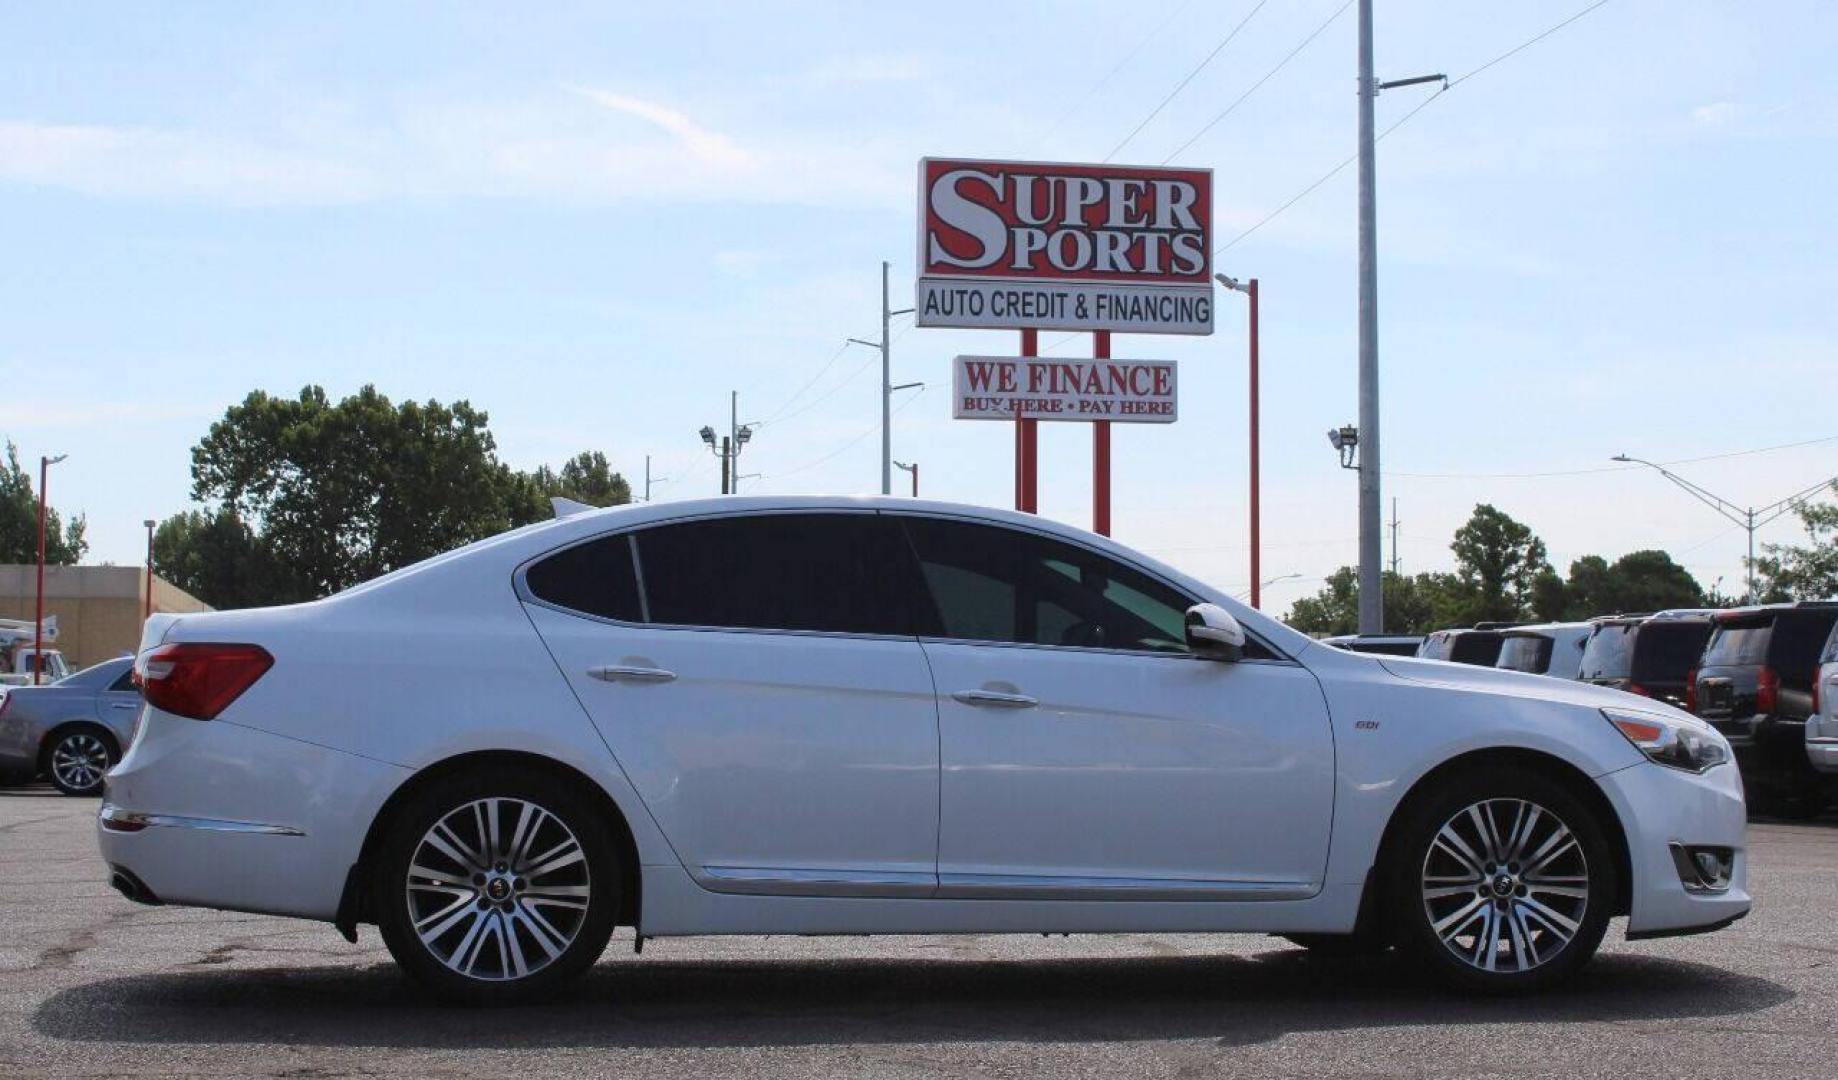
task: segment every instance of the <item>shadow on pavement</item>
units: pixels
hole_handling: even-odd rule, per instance
[[[67,989],[49,998],[32,1017],[36,1031],[57,1039],[96,1042],[463,1048],[588,1047],[750,1047],[962,1041],[1091,1042],[1210,1038],[1228,1045],[1257,1044],[1293,1032],[1423,1024],[1527,1024],[1731,1016],[1771,1007],[1794,995],[1774,982],[1691,963],[1638,955],[1602,955],[1569,987],[1541,996],[1512,999],[1459,998],[1439,992],[1390,958],[1328,961],[1286,948],[1252,956],[986,961],[873,960],[676,962],[664,960],[609,960],[549,1004],[506,1010],[453,1009],[433,1005],[390,966],[199,971],[111,978]]]

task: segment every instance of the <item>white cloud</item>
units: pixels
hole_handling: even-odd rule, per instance
[[[754,157],[734,144],[728,137],[703,127],[682,112],[660,104],[633,97],[585,88],[574,88],[573,92],[608,109],[642,119],[671,135],[697,160],[710,165],[744,169],[753,167],[756,163]]]
[[[890,137],[846,140],[835,133],[761,128],[745,144],[668,103],[583,86],[507,103],[419,102],[400,106],[365,124],[299,126],[281,118],[261,142],[190,129],[68,124],[0,119],[0,182],[52,187],[112,199],[213,201],[241,205],[325,205],[399,198],[454,197],[677,202],[713,201],[834,206],[901,206],[910,199],[912,155]]]
[[[1693,121],[1700,126],[1715,128],[1727,128],[1740,120],[1747,111],[1744,107],[1732,102],[1723,101],[1702,105],[1692,110]]]

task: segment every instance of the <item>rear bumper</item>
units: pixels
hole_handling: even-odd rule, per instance
[[[1838,774],[1838,737],[1831,737],[1820,739],[1814,739],[1809,735],[1806,745],[1807,756],[1813,768],[1821,773]]]
[[[113,870],[124,871],[160,902],[329,920],[335,915],[345,878],[377,809],[409,770],[222,721],[198,722],[151,712],[141,736],[110,775],[97,827],[101,855]]]
[[[1626,832],[1632,876],[1628,936],[1634,938],[1716,929],[1748,913],[1753,903],[1746,889],[1746,809],[1739,772],[1728,764],[1699,775],[1644,762],[1601,777],[1601,788],[1614,807]],[[1689,891],[1671,854],[1671,844],[1733,848],[1734,866],[1727,889],[1717,892]]]

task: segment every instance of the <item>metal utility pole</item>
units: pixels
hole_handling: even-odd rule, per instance
[[[1358,629],[1361,634],[1383,633],[1380,510],[1380,431],[1378,381],[1374,103],[1378,91],[1373,77],[1372,0],[1358,0],[1358,320],[1358,424],[1360,436],[1359,489],[1359,579]]]
[[[893,464],[900,469],[909,473],[911,477],[911,496],[915,498],[919,497],[919,466],[916,462],[908,464],[895,461]]]
[[[651,500],[651,490],[653,482],[651,471],[651,455],[647,454],[645,458],[644,489],[644,501],[648,504]]]
[[[890,323],[893,316],[910,313],[913,309],[891,309],[889,284],[890,264],[884,260],[881,264],[881,334],[878,342],[849,337],[848,342],[878,349],[881,356],[881,495],[891,494],[892,459],[891,454],[891,394],[899,390],[922,386],[924,383],[891,384],[891,346]]]
[[[726,495],[733,493],[731,475],[733,467],[732,463],[733,457],[731,447],[731,436],[722,436],[720,449],[722,494]]]
[[[1392,557],[1390,569],[1394,578],[1398,576],[1400,568],[1398,537],[1399,522],[1397,508],[1397,500],[1395,496],[1392,501],[1392,519],[1390,524]]]
[[[739,445],[738,434],[737,411],[737,391],[730,391],[730,433],[729,437],[736,457]],[[729,493],[738,493],[738,470],[737,463],[732,456],[725,459],[729,464]],[[730,443],[724,442],[724,450],[728,447]]]
[[[1774,503],[1761,507],[1740,507],[1673,473],[1656,463],[1620,453],[1609,460],[1650,467],[1739,527],[1745,529],[1747,537],[1746,584],[1745,603],[1757,603],[1758,592],[1755,575],[1755,538],[1757,530],[1798,507],[1806,498],[1838,482],[1838,476],[1830,477]]]
[[[1376,96],[1383,89],[1440,81],[1447,87],[1447,77],[1441,74],[1377,83],[1373,75],[1372,0],[1358,0],[1358,218],[1359,498],[1359,633],[1383,633],[1382,562],[1381,447],[1377,326],[1376,197],[1374,110]]]

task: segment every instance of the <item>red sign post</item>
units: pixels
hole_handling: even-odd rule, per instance
[[[1109,359],[1112,333],[1211,334],[1213,318],[1210,170],[927,158],[919,163],[919,267],[914,314],[916,326],[1021,330],[1021,357],[1038,357],[1038,330],[1092,331],[1094,359]],[[1037,512],[1037,417],[1016,410],[1016,509]],[[1093,421],[1094,531],[1110,532],[1110,417],[1079,415],[1053,418]]]

